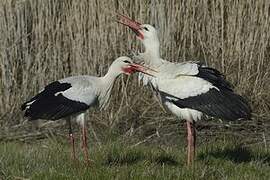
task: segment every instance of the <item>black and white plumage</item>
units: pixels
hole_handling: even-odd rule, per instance
[[[234,92],[230,84],[218,70],[204,66],[196,62],[173,63],[160,58],[159,49],[159,40],[155,28],[148,24],[142,24],[120,14],[118,22],[131,28],[138,38],[143,44],[145,48],[145,52],[139,54],[136,58],[143,60],[144,64],[158,71],[151,76],[140,74],[140,77],[144,84],[150,85],[157,93],[161,100],[163,105],[170,111],[179,118],[187,120],[188,136],[188,164],[191,164],[195,151],[195,122],[201,119],[202,115],[205,114],[210,116],[228,120],[245,119],[249,119],[251,115],[251,111],[250,107],[245,99]]]
[[[146,71],[145,67],[139,65],[132,62],[130,58],[126,57],[119,57],[113,62],[105,76],[101,77],[88,76],[88,75],[68,77],[51,83],[47,86],[35,96],[21,106],[21,109],[25,112],[24,116],[31,120],[41,119],[56,120],[68,117],[74,114],[78,123],[82,126],[83,140],[83,144],[85,156],[88,160],[87,152],[86,133],[84,113],[89,107],[97,106],[102,109],[107,105],[115,79],[122,73],[129,74],[137,71],[142,72]],[[74,146],[74,141],[71,128],[70,122],[68,120],[70,127],[70,137],[72,142],[73,148],[73,156],[75,159]]]
[[[204,93],[198,94],[194,96],[190,96],[183,98],[176,97],[161,90],[158,90],[162,97],[167,101],[172,103],[178,107],[183,109],[186,108],[196,110],[208,115],[209,116],[224,119],[230,120],[234,120],[242,118],[246,119],[250,118],[250,108],[246,100],[238,94],[234,93],[231,86],[218,71],[212,68],[207,67],[203,67],[198,64],[198,68],[199,72],[195,76],[194,78],[200,78],[211,83],[210,87],[208,91]]]
[[[189,121],[196,121],[201,119],[203,113],[213,117],[230,120],[234,120],[242,118],[246,119],[250,118],[250,108],[246,100],[242,97],[234,92],[231,86],[217,70],[194,63],[181,63],[176,65],[181,65],[184,67],[188,65],[194,67],[189,69],[195,73],[182,72],[174,74],[171,78],[168,72],[165,76],[161,73],[154,74],[157,78],[147,77],[147,79],[155,90],[160,94],[162,101],[169,110],[182,119],[185,119]]]
[[[74,84],[70,82],[70,77],[65,79],[53,82],[46,86],[40,93],[35,96],[30,100],[22,105],[22,110],[25,110],[25,117],[29,117],[29,120],[44,119],[52,120],[56,120],[78,113],[82,112],[86,110],[94,103],[90,102],[86,103],[86,100],[80,101],[78,99],[74,100],[68,98],[62,93],[72,88],[78,90]],[[81,80],[82,76],[78,76],[72,78],[76,79],[77,78]],[[90,95],[94,92],[89,92]]]

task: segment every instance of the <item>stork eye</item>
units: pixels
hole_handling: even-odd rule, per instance
[[[146,27],[143,27],[144,30],[148,31],[150,30]]]
[[[126,60],[122,62],[126,63],[130,63],[130,61]]]

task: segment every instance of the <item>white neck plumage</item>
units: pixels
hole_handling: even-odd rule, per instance
[[[147,39],[146,38],[143,42],[145,48],[145,52],[143,54],[145,63],[148,65],[153,66],[159,66],[162,62],[160,56],[159,47],[159,43],[158,39],[153,40]]]
[[[116,71],[111,67],[110,67],[106,75],[100,79],[102,79],[102,86],[101,91],[99,97],[99,105],[101,109],[103,109],[107,107],[109,98],[110,98],[111,91],[113,87],[114,83],[116,79],[121,73]]]

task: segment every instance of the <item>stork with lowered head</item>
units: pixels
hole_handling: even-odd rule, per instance
[[[76,122],[82,127],[82,142],[85,161],[89,163],[87,141],[87,133],[85,117],[85,111],[91,107],[95,106],[103,109],[108,103],[113,85],[117,77],[122,73],[129,75],[135,72],[147,73],[148,69],[145,67],[132,62],[132,60],[128,57],[123,56],[116,59],[111,65],[106,75],[102,77],[98,77],[86,75],[68,77],[53,82],[48,85],[36,95],[29,100],[22,104],[21,108],[24,112],[24,116],[28,118],[31,122],[38,119],[55,120],[63,118],[67,118],[67,122],[69,126],[69,136],[72,148],[72,158],[76,160],[75,153],[74,138],[69,116],[76,116]]]

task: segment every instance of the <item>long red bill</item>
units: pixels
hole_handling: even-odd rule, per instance
[[[158,71],[152,69],[148,67],[143,66],[135,63],[134,63],[129,66],[131,66],[133,70],[144,73],[145,74],[155,77],[154,74],[154,73]]]
[[[121,24],[129,27],[136,35],[137,36],[142,39],[144,39],[143,33],[140,30],[141,23],[137,22],[138,21],[133,20],[130,18],[126,16],[121,14],[117,14],[118,19],[117,22]]]

